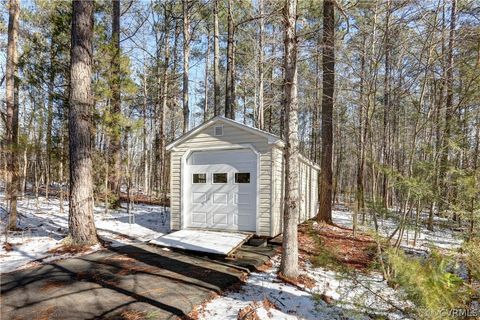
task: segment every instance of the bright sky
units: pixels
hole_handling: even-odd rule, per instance
[[[152,29],[153,22],[151,13],[148,9],[151,1],[144,0],[140,1],[136,1],[130,8],[121,18],[121,28],[124,32],[121,36],[121,44],[122,50],[130,59],[132,66],[132,78],[139,83],[137,76],[143,73],[143,64],[146,58],[155,54],[155,41]],[[199,119],[195,119],[194,114],[203,112],[197,105],[203,98],[203,83],[205,76],[205,61],[203,55],[197,59],[190,56],[190,73],[189,102],[192,117],[191,126],[198,125]],[[0,77],[4,77],[6,65],[6,52],[8,16],[7,0],[2,0],[2,5],[0,9],[0,25],[6,29],[0,33],[0,67]],[[201,52],[205,52],[206,40],[204,36],[201,39],[195,38],[191,45]],[[21,10],[36,10],[34,2],[30,0],[20,0],[20,6]],[[3,102],[5,98],[5,87],[3,84],[0,93],[0,98]],[[20,32],[20,36],[18,49],[21,55],[22,45],[22,32]],[[150,14],[144,24],[139,29],[138,27],[148,12]],[[138,9],[142,9],[143,17],[135,19]],[[177,49],[180,54],[182,53],[182,39],[180,38],[178,42],[179,48]],[[25,28],[21,15],[20,17],[20,29]],[[129,38],[133,30],[138,29],[133,38]],[[96,22],[102,17],[95,15]],[[178,61],[180,69],[182,66],[182,60]],[[213,57],[210,57],[210,65],[213,61]]]

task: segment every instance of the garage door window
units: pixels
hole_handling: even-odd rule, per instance
[[[229,182],[228,181],[227,173],[213,173],[213,183],[217,183],[221,184]]]
[[[235,183],[240,183],[238,184],[246,183],[250,183],[250,173],[235,173]]]
[[[193,176],[193,183],[196,184],[202,184],[206,183],[206,174],[204,173],[194,173]]]

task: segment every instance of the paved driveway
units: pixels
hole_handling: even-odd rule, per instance
[[[237,260],[233,261],[203,257],[177,252],[163,250],[153,246],[140,244],[133,246],[124,246],[100,251],[87,255],[56,262],[33,269],[27,269],[1,275],[1,319],[79,319],[118,318],[120,313],[126,310],[140,310],[147,319],[164,319],[185,318],[192,308],[208,299],[212,292],[219,292],[239,281],[246,268],[251,268],[269,259],[273,252],[271,248],[244,247],[239,251]]]

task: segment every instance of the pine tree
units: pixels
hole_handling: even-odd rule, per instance
[[[335,77],[335,23],[334,8],[335,4],[333,0],[324,0],[323,13],[324,18],[323,23],[324,28],[323,31],[323,83],[322,106],[322,144],[321,167],[321,175],[319,193],[320,191],[319,200],[320,198],[318,220],[323,222],[332,223],[332,193],[333,189],[332,178],[332,159],[333,137],[333,115],[334,99]]]
[[[91,134],[93,98],[91,89],[92,51],[93,27],[93,17],[94,1],[76,0],[72,4],[72,44],[71,53],[69,129],[70,171],[69,212],[69,235],[73,244],[77,245],[92,244],[97,242],[97,237],[93,214],[93,192],[92,169]]]
[[[18,124],[19,120],[18,95],[18,84],[16,79],[17,75],[17,43],[19,24],[19,17],[20,9],[18,0],[9,0],[8,42],[7,49],[6,84],[6,136],[7,158],[7,198],[9,207],[8,224],[7,228],[14,231],[17,227],[17,196],[19,184],[18,177],[19,173],[18,166]]]
[[[285,26],[284,35],[285,50],[284,55],[284,64],[285,72],[284,85],[286,125],[285,139],[286,143],[285,152],[285,188],[284,205],[282,257],[280,271],[285,277],[292,278],[297,278],[299,273],[298,266],[298,252],[297,227],[299,211],[299,164],[298,155],[299,151],[298,128],[298,108],[297,85],[297,39],[296,34],[297,0],[285,0],[284,21]]]
[[[109,166],[110,170],[109,185],[109,190],[112,197],[111,205],[114,207],[120,207],[120,186],[121,164],[121,120],[122,116],[121,109],[121,91],[120,68],[120,60],[121,56],[120,45],[120,0],[112,0],[112,23],[111,46],[112,53],[110,65],[111,73],[110,86],[112,98],[111,99],[110,122],[109,124],[111,136],[109,140]]]

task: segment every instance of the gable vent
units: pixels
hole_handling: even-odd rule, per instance
[[[223,126],[215,126],[214,129],[214,136],[223,136]]]

